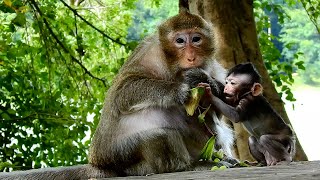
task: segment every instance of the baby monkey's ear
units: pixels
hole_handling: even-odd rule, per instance
[[[252,94],[253,96],[257,96],[261,94],[262,94],[263,88],[261,84],[259,83],[254,83],[251,89]]]

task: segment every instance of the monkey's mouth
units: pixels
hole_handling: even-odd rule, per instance
[[[225,99],[229,102],[233,102],[235,98],[236,97],[232,94],[225,94]]]

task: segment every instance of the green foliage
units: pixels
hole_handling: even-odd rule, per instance
[[[193,116],[195,112],[199,105],[201,98],[204,94],[205,92],[205,88],[203,87],[195,87],[190,90],[190,92],[189,96],[190,96],[188,100],[185,104],[185,109],[187,113],[189,116]],[[205,113],[203,116],[203,120],[205,115]]]
[[[133,23],[133,25],[129,28],[128,37],[127,37],[129,41],[138,41],[142,39],[144,37],[154,32],[156,28],[157,25],[165,19],[172,16],[177,14],[178,10],[178,1],[166,0],[162,0],[160,4],[153,1],[153,4],[148,4],[149,0],[139,0],[136,4],[136,8],[134,12]]]
[[[221,148],[218,152],[215,148],[216,136],[217,135],[213,135],[207,142],[201,151],[200,155],[200,159],[203,160],[208,161],[212,161],[214,165],[215,164],[217,164],[226,156]]]
[[[216,136],[212,136],[207,142],[203,149],[202,150],[200,154],[200,158],[204,160],[212,160],[213,156],[215,141]]]
[[[65,166],[86,163],[90,139],[98,122],[106,90],[110,85],[114,76],[138,42],[130,40],[127,44],[128,30],[132,22],[131,18],[135,12],[135,18],[140,16],[156,18],[159,20],[173,14],[174,9],[178,6],[167,7],[175,2],[170,1],[166,6],[162,6],[159,0],[151,0],[138,6],[142,9],[148,9],[151,14],[144,14],[139,11],[132,11],[136,7],[135,0],[108,0],[88,2],[84,1],[77,5],[74,0],[68,4],[62,0],[1,0],[0,5],[0,132],[0,171],[18,170],[51,166]],[[149,23],[149,19],[144,19],[144,26],[133,32],[137,34],[142,34],[148,30],[155,27],[156,22]]]
[[[320,81],[319,67],[319,43],[320,39],[319,32],[319,15],[320,11],[319,6],[320,5],[319,1],[309,0],[300,0],[301,4],[294,0],[286,0],[285,2],[277,0],[271,1],[254,1],[256,19],[259,38],[260,47],[266,66],[273,81],[280,91],[281,96],[285,95],[286,100],[295,101],[290,88],[294,81],[294,76],[298,75],[302,75],[305,82],[314,85],[318,85]],[[275,36],[266,30],[271,27],[270,20],[271,14],[275,14],[278,22],[281,27],[281,32],[279,36]],[[275,46],[275,41],[281,42],[281,48]],[[308,17],[312,20],[307,22]]]
[[[222,166],[218,167],[219,166],[213,166],[211,169],[211,171],[220,170],[228,169],[227,168],[226,166]]]
[[[275,14],[275,17],[280,25],[283,25],[286,19],[290,18],[283,8],[283,4],[277,4],[276,2],[268,1],[255,1],[254,4],[255,10],[255,14],[260,48],[264,61],[265,65],[268,70],[270,77],[273,81],[275,85],[280,90],[279,94],[282,98],[284,94],[286,100],[293,101],[297,100],[293,96],[290,86],[294,83],[294,79],[293,74],[297,69],[304,69],[303,62],[298,59],[301,54],[300,52],[296,52],[292,58],[288,59],[283,59],[280,51],[275,45],[275,41],[281,41],[280,37],[275,36],[267,30],[271,27],[270,18],[271,14]]]
[[[131,10],[134,6],[134,1],[122,0],[109,0],[100,4],[82,4],[76,7],[70,7],[62,1],[36,0],[27,1],[19,0],[5,0],[0,2],[0,117],[0,170],[4,171],[37,168],[45,166],[63,166],[86,163],[89,139],[97,124],[102,106],[105,92],[119,68],[127,57],[130,50],[129,46],[125,45],[126,41],[127,29],[131,21]],[[91,118],[87,120],[89,114]]]
[[[165,0],[141,0],[136,4],[136,0],[116,0],[84,1],[79,4],[65,4],[69,1],[57,0],[0,0],[0,139],[0,171],[18,170],[51,166],[65,166],[86,163],[90,139],[98,122],[105,94],[113,78],[136,45],[138,40],[154,31],[155,27],[161,20],[173,15],[178,11],[177,1]],[[280,4],[264,0],[260,1],[256,0],[254,3],[261,50],[271,77],[275,83],[285,95],[287,99],[294,100],[289,86],[294,82],[293,75],[297,70],[306,68],[313,73],[309,79],[314,82],[318,82],[319,49],[317,37],[310,25],[301,18],[301,22],[290,21],[290,16],[299,19],[299,15],[292,14]],[[268,18],[269,12],[275,12],[280,23],[283,27],[281,39],[284,44],[284,49],[281,53],[274,45],[273,40],[280,39],[270,34],[265,31],[270,25]],[[310,18],[315,18],[318,23],[319,13],[318,9],[310,7],[318,7],[318,1],[308,0],[304,5]],[[211,153],[210,158],[220,156],[208,148],[207,152]],[[288,4],[296,5],[295,0],[287,0]],[[298,36],[290,38],[291,33]],[[304,30],[298,27],[308,27]]]
[[[307,84],[312,85],[320,85],[320,70],[319,72],[320,64],[320,34],[318,34],[316,29],[312,22],[305,20],[308,18],[307,14],[304,9],[298,8],[287,8],[286,12],[290,15],[291,19],[286,19],[281,32],[281,38],[285,45],[285,47],[282,52],[283,56],[287,59],[297,59],[296,65],[301,66],[300,70],[301,69],[307,69],[307,71],[297,71],[297,73],[302,75],[303,79]],[[302,53],[296,53],[298,52],[304,52]]]
[[[318,33],[320,34],[320,4],[319,0],[300,0],[301,3],[311,21],[315,27]]]

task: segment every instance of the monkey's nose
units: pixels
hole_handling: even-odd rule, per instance
[[[194,56],[193,58],[188,58],[186,59],[190,62],[194,62],[195,60]]]
[[[227,88],[224,88],[224,91],[222,92],[227,93]]]

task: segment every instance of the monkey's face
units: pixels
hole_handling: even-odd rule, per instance
[[[204,50],[203,43],[207,43],[205,38],[204,35],[199,32],[191,30],[185,30],[187,31],[183,31],[177,32],[173,38],[173,43],[177,51],[178,62],[181,69],[187,69],[204,66],[205,61],[206,57],[204,56],[208,55]]]
[[[250,84],[250,75],[244,74],[238,74],[236,75],[232,73],[226,78],[226,82],[224,90],[224,92],[226,99],[229,104],[235,104],[241,99],[239,99],[242,95],[250,90],[250,88],[248,88],[248,84]]]
[[[211,38],[208,37],[207,33],[197,29],[193,27],[193,29],[182,30],[174,32],[168,33],[166,40],[162,39],[161,40],[163,46],[164,52],[169,63],[176,65],[180,69],[186,69],[204,67],[206,60],[212,57],[213,50],[212,45]]]

